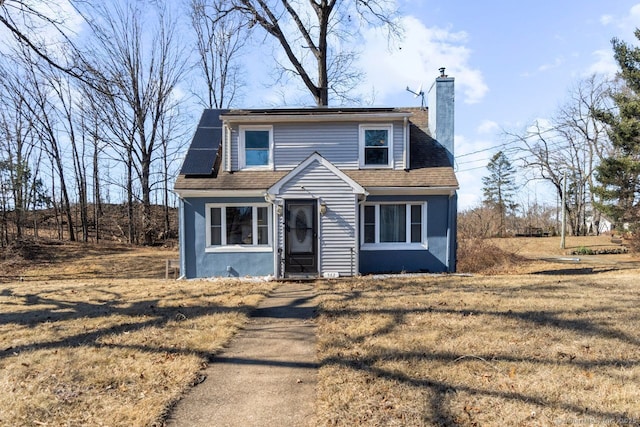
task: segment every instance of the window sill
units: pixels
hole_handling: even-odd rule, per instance
[[[205,252],[208,253],[260,253],[273,252],[273,247],[266,245],[227,245],[225,246],[209,246],[205,247]]]
[[[362,164],[358,166],[361,169],[393,169],[393,165],[389,164],[385,165],[366,165]]]
[[[239,168],[239,171],[272,171],[273,169],[273,165],[269,164],[270,165],[260,166],[246,166]]]
[[[372,243],[367,243],[360,246],[361,251],[375,251],[398,250],[428,250],[428,246],[423,243],[380,243],[376,244]]]

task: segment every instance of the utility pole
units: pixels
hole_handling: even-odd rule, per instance
[[[561,249],[565,249],[566,222],[566,169],[563,174],[563,179],[562,200],[561,204],[562,212],[561,236],[561,240],[560,247]]]

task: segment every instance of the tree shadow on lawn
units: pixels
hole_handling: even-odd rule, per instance
[[[423,389],[429,389],[432,393],[429,403],[433,416],[432,421],[442,425],[459,425],[460,419],[451,413],[449,402],[456,393],[463,392],[474,395],[532,404],[541,408],[550,407],[572,413],[577,417],[591,417],[612,422],[622,420],[623,424],[640,425],[640,419],[632,418],[624,411],[610,411],[591,408],[569,401],[542,397],[532,393],[485,388],[433,379],[413,377],[396,368],[392,370],[379,367],[385,362],[416,362],[429,361],[454,364],[468,357],[484,361],[520,363],[555,367],[560,365],[580,367],[586,371],[599,367],[630,368],[638,366],[640,360],[613,358],[594,360],[582,360],[574,355],[558,353],[553,357],[520,357],[510,354],[497,354],[493,353],[468,355],[460,353],[421,351],[417,352],[387,349],[381,350],[382,355],[367,356],[367,350],[352,352],[370,338],[387,335],[391,337],[408,324],[406,316],[424,313],[431,313],[456,316],[483,315],[500,319],[508,319],[526,322],[537,327],[550,327],[589,337],[594,336],[621,341],[632,346],[640,347],[640,340],[636,337],[588,320],[561,318],[565,313],[561,311],[511,310],[497,311],[462,309],[429,306],[404,309],[394,308],[374,308],[360,309],[347,307],[336,310],[321,308],[320,315],[330,318],[355,317],[365,314],[390,316],[390,320],[373,331],[354,336],[343,335],[342,340],[331,345],[337,346],[336,356],[330,356],[320,360],[320,367],[336,366]],[[351,292],[343,292],[344,301],[354,300]],[[600,307],[598,311],[607,312],[615,307]],[[351,351],[355,356],[347,355]]]
[[[46,308],[40,308],[18,312],[10,312],[0,313],[0,324],[13,324],[31,327],[46,323],[101,318],[108,319],[112,316],[126,316],[130,318],[117,324],[67,336],[60,339],[13,346],[0,350],[0,359],[12,356],[23,351],[63,348],[85,345],[117,347],[138,347],[118,344],[106,344],[97,342],[103,337],[115,334],[129,333],[152,327],[163,327],[172,321],[192,320],[201,317],[219,313],[232,313],[249,314],[255,307],[247,305],[226,306],[213,304],[202,306],[191,306],[180,304],[172,306],[166,306],[167,301],[171,301],[171,297],[159,299],[155,298],[141,300],[130,303],[123,299],[121,295],[114,292],[109,300],[95,302],[73,301],[56,298],[47,298],[33,294],[18,295],[11,292],[11,296],[24,298],[24,306],[46,306]],[[173,347],[159,347],[139,346],[140,349],[151,352],[161,352],[197,354],[209,360],[214,355],[191,349],[177,349]],[[11,290],[3,289],[3,294],[8,294]],[[208,297],[215,295],[210,293]]]

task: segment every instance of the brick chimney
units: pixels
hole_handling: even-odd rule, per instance
[[[446,149],[450,161],[453,166],[454,158],[454,78],[448,77],[445,73],[445,68],[440,68],[440,76],[437,77],[428,94],[428,110],[429,118],[428,123],[431,136],[441,145]]]

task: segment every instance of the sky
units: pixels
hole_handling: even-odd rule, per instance
[[[581,80],[596,72],[612,76],[617,72],[610,41],[615,37],[635,45],[640,44],[633,34],[635,28],[640,26],[640,1],[566,0],[507,1],[499,0],[472,1],[462,0],[435,1],[407,0],[401,3],[406,33],[402,48],[385,57],[384,75],[370,74],[370,81],[381,95],[380,103],[392,106],[405,106],[417,102],[405,89],[407,85],[429,87],[441,67],[446,67],[446,73],[456,79],[455,147],[457,176],[460,183],[458,207],[462,210],[478,206],[482,197],[481,177],[487,175],[486,164],[505,140],[504,131],[521,132],[534,120],[548,118],[568,99],[569,90]],[[519,192],[519,197],[555,206],[556,199],[545,184],[533,182]],[[369,52],[375,52],[378,42],[366,47]]]
[[[454,77],[456,86],[455,137],[456,170],[460,186],[458,193],[460,211],[480,204],[482,197],[481,177],[487,175],[486,164],[506,140],[504,131],[522,133],[533,121],[550,118],[568,98],[570,89],[593,72],[613,76],[617,70],[611,47],[611,38],[616,37],[635,45],[640,45],[633,32],[640,24],[640,0],[553,0],[482,0],[386,0],[397,2],[405,37],[390,45],[383,32],[364,28],[357,66],[367,74],[360,85],[361,94],[371,99],[372,106],[404,107],[421,105],[419,100],[405,88],[427,90],[438,75],[440,67],[445,67],[447,76]],[[265,80],[250,74],[245,96],[235,107],[248,108],[275,107],[283,90],[265,86]],[[533,201],[554,206],[557,198],[543,182],[531,182],[518,193],[519,203],[528,205]],[[272,67],[273,50],[260,44],[260,49],[246,55],[245,63],[249,62],[263,75],[265,67]],[[71,29],[80,28],[81,19],[66,22]],[[195,124],[201,111],[199,106],[193,112]],[[191,88],[179,88],[185,96]],[[73,18],[72,9],[62,11]]]
[[[611,38],[616,37],[633,44],[640,44],[633,34],[634,29],[640,26],[640,2],[623,0],[610,1],[594,0],[535,0],[512,1],[498,0],[468,1],[398,0],[405,34],[404,38],[391,48],[382,33],[367,30],[358,65],[368,73],[361,85],[363,94],[375,94],[374,105],[398,107],[419,106],[421,101],[406,90],[407,86],[416,91],[421,85],[426,91],[438,75],[440,67],[446,67],[446,74],[455,78],[456,91],[455,134],[456,169],[459,182],[459,210],[477,207],[482,199],[481,177],[487,175],[486,165],[491,157],[506,140],[504,131],[522,133],[534,121],[550,118],[568,98],[570,90],[581,80],[595,73],[613,76],[617,69],[612,53]],[[528,205],[534,202],[555,206],[556,198],[546,183],[533,181],[519,191],[519,203]],[[260,102],[267,97],[263,89],[254,91],[253,102]]]

